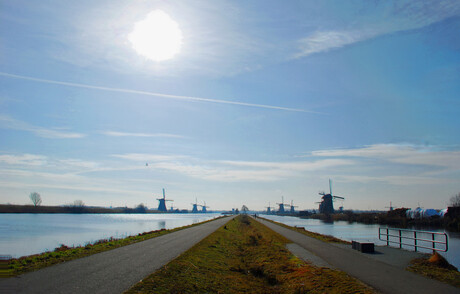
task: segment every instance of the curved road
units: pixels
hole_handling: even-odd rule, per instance
[[[38,271],[24,274],[16,277],[0,280],[0,293],[121,293],[142,279],[184,252],[228,222],[232,218],[226,217],[196,226],[130,245],[42,269]]]
[[[369,257],[364,254],[350,248],[339,247],[310,237],[295,231],[291,230],[268,221],[257,218],[257,220],[271,229],[289,239],[301,247],[312,253],[335,268],[343,271],[369,285],[382,293],[420,294],[421,293],[460,293],[460,289],[454,287],[435,280],[429,279],[411,272],[407,271],[400,267],[389,264]]]

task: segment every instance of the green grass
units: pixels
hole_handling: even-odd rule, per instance
[[[291,254],[284,246],[290,241],[261,224],[245,215],[241,215],[232,220],[189,250],[131,288],[127,293],[307,293],[373,293],[372,289],[342,272],[325,268],[315,267],[300,260]]]
[[[351,245],[351,242],[345,241],[341,239],[328,235],[324,235],[310,231],[306,230],[302,227],[294,227],[286,225],[282,223],[276,222],[272,220],[260,217],[259,217],[266,221],[268,221],[278,225],[298,232],[325,242],[343,244],[347,244]]]
[[[67,247],[66,245],[62,245],[51,252],[45,252],[40,254],[11,259],[9,260],[0,260],[2,264],[0,268],[0,277],[10,277],[19,275],[28,272],[37,270],[49,266],[106,251],[146,240],[204,223],[213,220],[208,220],[208,221],[169,230],[163,229],[139,234],[120,239],[116,239],[112,238],[108,239],[100,240],[85,246],[73,247]]]

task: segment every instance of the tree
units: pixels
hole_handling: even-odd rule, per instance
[[[42,200],[40,194],[36,192],[32,192],[31,194],[30,192],[29,198],[30,198],[32,202],[35,207],[40,205],[42,202]]]
[[[246,214],[249,209],[248,208],[246,205],[243,205],[241,209],[242,212]]]
[[[450,206],[455,207],[460,207],[460,192],[450,198]]]
[[[79,207],[81,208],[85,206],[84,202],[81,200],[75,200],[73,204],[74,207]]]

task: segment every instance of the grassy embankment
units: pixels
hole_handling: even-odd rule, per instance
[[[149,232],[141,233],[137,235],[115,240],[114,238],[100,240],[83,246],[75,247],[69,247],[65,245],[62,245],[51,252],[46,252],[39,254],[6,260],[0,260],[3,264],[0,268],[0,277],[10,277],[37,270],[49,266],[106,251],[146,240],[187,228],[208,222],[213,220],[209,220],[207,221],[169,230],[163,229]]]
[[[344,273],[339,271],[326,268],[315,267],[300,260],[284,248],[289,241],[283,237],[245,215],[241,215],[231,221],[170,263],[132,287],[127,293],[307,293],[373,293],[372,289]]]
[[[435,252],[431,257],[427,258],[420,258],[412,260],[407,270],[419,274],[423,275],[429,278],[435,279],[440,281],[454,286],[460,288],[460,272],[453,266],[448,263],[442,256]]]
[[[448,263],[443,257],[436,253],[436,254],[423,258],[419,258],[412,260],[406,270],[428,277],[428,278],[435,279],[440,281],[460,288],[460,272],[453,266]],[[285,227],[326,242],[349,244],[352,243],[331,236],[318,234],[314,232],[308,231],[301,227],[293,227],[264,218],[264,220],[269,221],[281,226]]]

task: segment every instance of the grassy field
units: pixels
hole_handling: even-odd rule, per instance
[[[83,257],[117,248],[139,242],[153,238],[176,231],[201,224],[206,222],[202,222],[201,223],[168,230],[163,229],[144,233],[120,239],[113,239],[115,238],[100,240],[91,244],[87,244],[86,246],[70,247],[63,245],[51,252],[45,252],[40,254],[7,260],[1,260],[3,265],[0,268],[0,276],[1,278],[16,276],[28,272],[37,270],[45,267]]]
[[[372,289],[342,272],[325,268],[315,267],[300,260],[285,249],[285,244],[289,241],[261,224],[246,216],[242,215],[237,217],[193,247],[182,255],[132,287],[127,293],[307,293],[373,293]]]
[[[282,223],[276,222],[269,219],[263,218],[262,217],[263,220],[271,222],[283,227],[293,230],[294,230],[307,236],[312,237],[325,242],[336,243],[343,244],[347,244],[351,245],[351,242],[345,241],[335,237],[327,235],[323,235],[318,233],[306,230],[302,227],[294,227],[286,225]]]

